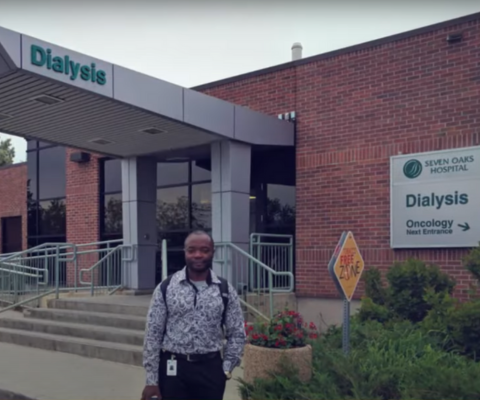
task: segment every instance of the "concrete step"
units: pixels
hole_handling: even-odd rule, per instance
[[[45,333],[33,332],[4,328],[0,328],[0,342],[8,343],[47,350],[73,354],[91,358],[101,359],[114,362],[138,366],[142,366],[142,348],[138,346],[134,346],[116,343],[100,342],[100,341],[55,335]]]
[[[148,306],[134,305],[130,305],[96,301],[92,299],[86,300],[58,299],[53,299],[48,301],[48,308],[82,311],[88,312],[127,315],[146,317],[148,310]]]
[[[144,331],[138,331],[127,329],[122,329],[107,327],[80,324],[76,323],[60,322],[52,320],[44,320],[29,318],[0,318],[0,327],[19,330],[57,335],[95,340],[97,341],[118,343],[136,346],[143,346]]]
[[[146,318],[142,317],[127,315],[118,315],[107,313],[98,313],[70,310],[33,308],[31,309],[24,310],[24,316],[27,318],[31,318],[63,322],[67,322],[100,326],[105,326],[123,329],[127,329],[141,331],[145,331],[146,322]]]

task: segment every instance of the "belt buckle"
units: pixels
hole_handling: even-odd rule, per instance
[[[187,360],[188,362],[192,362],[191,357],[190,359],[190,354],[187,355]]]

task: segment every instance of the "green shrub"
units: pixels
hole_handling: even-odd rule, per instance
[[[386,277],[389,284],[388,291],[388,295],[389,305],[400,318],[404,318],[414,322],[422,321],[426,316],[431,307],[425,298],[429,289],[436,293],[447,293],[452,294],[455,286],[455,281],[447,274],[441,271],[439,267],[434,265],[428,265],[419,260],[409,260],[403,263],[397,263],[387,272]]]
[[[365,283],[365,293],[366,297],[370,298],[375,304],[381,305],[385,305],[387,297],[386,289],[383,287],[382,280],[381,272],[378,268],[372,267],[364,273],[363,279]]]
[[[464,266],[466,270],[470,272],[475,279],[477,280],[477,284],[480,284],[480,246],[477,246],[477,247],[471,250],[468,255],[464,257],[462,261]]]
[[[363,323],[357,321],[352,323],[351,350],[349,356],[344,356],[338,342],[340,328],[331,328],[324,337],[314,343],[314,374],[311,381],[305,384],[298,381],[292,367],[288,365],[283,366],[283,371],[266,380],[257,380],[252,386],[241,381],[240,390],[243,399],[260,400],[271,399],[283,400],[320,399],[377,399],[382,400],[447,399],[480,399],[480,381],[476,378],[480,372],[480,364],[459,355],[443,351],[435,336],[430,335],[408,322],[392,323],[388,329],[378,322]]]
[[[462,303],[446,295],[444,298],[437,301],[428,315],[420,325],[424,332],[428,332],[435,335],[444,342],[448,350],[468,357],[476,361],[480,361],[480,301],[476,300]]]
[[[372,268],[365,274],[366,296],[362,301],[359,317],[362,321],[375,320],[383,323],[392,320],[408,320],[415,323],[423,320],[432,308],[427,298],[428,292],[452,294],[456,282],[448,274],[444,273],[435,265],[428,265],[419,260],[409,260],[402,263],[395,263],[386,273],[387,287],[383,287],[380,273],[377,268]]]

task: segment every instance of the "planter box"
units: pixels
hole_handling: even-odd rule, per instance
[[[312,375],[312,349],[310,345],[304,347],[288,349],[277,349],[267,348],[246,344],[243,358],[244,362],[244,381],[248,383],[253,383],[256,378],[266,379],[270,378],[269,373],[274,372],[278,372],[281,364],[286,362],[298,369],[299,379],[304,382],[310,380]]]

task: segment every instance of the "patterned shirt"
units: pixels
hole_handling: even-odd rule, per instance
[[[146,384],[150,386],[158,385],[159,362],[161,350],[179,354],[200,354],[221,351],[224,346],[224,338],[221,323],[224,305],[220,290],[220,281],[212,270],[206,285],[197,289],[188,279],[186,267],[173,275],[166,291],[166,299],[168,307],[168,322],[167,318],[167,311],[159,284],[154,291],[147,317],[147,323],[144,344],[144,359],[143,364],[146,371]],[[224,350],[223,365],[225,371],[231,371],[240,364],[246,339],[243,314],[237,293],[229,282],[229,300],[225,318],[226,336],[227,342]]]

